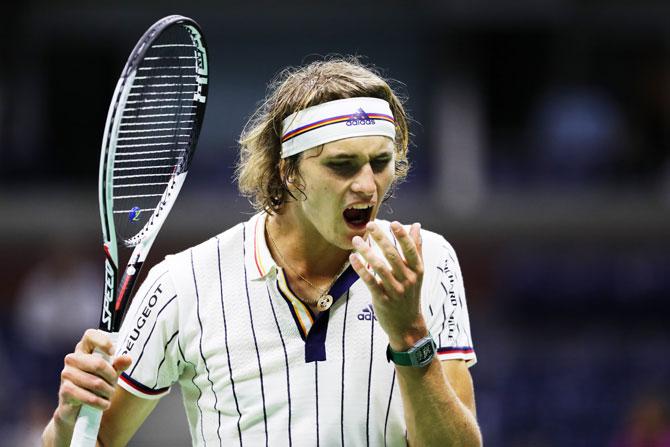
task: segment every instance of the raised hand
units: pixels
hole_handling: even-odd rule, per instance
[[[391,348],[397,351],[403,351],[413,346],[415,342],[427,335],[428,331],[421,310],[421,288],[424,270],[420,229],[420,224],[416,223],[411,226],[409,232],[398,222],[391,223],[391,229],[399,245],[398,249],[386,233],[382,231],[376,223],[371,222],[367,224],[367,230],[379,247],[385,259],[381,258],[360,236],[355,236],[352,241],[356,253],[350,254],[350,263],[369,289],[372,295],[375,313],[382,327],[389,337]]]

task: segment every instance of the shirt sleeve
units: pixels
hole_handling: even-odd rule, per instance
[[[441,360],[459,359],[465,360],[468,367],[473,366],[477,361],[471,336],[469,318],[462,275],[454,249],[444,238],[435,234],[422,234],[425,240],[424,244],[424,257],[429,246],[432,252],[430,257],[425,257],[426,261],[424,268],[426,273],[431,272],[429,276],[425,275],[423,280],[428,280],[424,287],[424,312],[428,319],[429,329],[437,344],[437,357]]]
[[[129,354],[133,360],[131,366],[120,377],[118,384],[132,394],[142,398],[157,399],[168,393],[172,384],[178,380],[178,345],[177,341],[179,330],[177,295],[167,267],[167,262],[163,261],[151,269],[146,279],[136,293],[127,312],[118,336],[117,355]]]

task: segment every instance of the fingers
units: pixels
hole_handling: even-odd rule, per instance
[[[79,370],[93,375],[99,377],[112,385],[116,383],[117,376],[117,372],[110,363],[98,355],[90,354],[86,354],[82,352],[75,352],[65,356],[65,369],[63,370],[70,368]]]
[[[380,297],[385,293],[379,279],[367,267],[361,256],[355,253],[351,253],[349,257],[351,265],[359,276],[367,286],[373,296]]]
[[[422,273],[423,269],[422,258],[422,242],[420,232],[421,225],[418,223],[413,223],[408,234],[404,227],[397,222],[391,222],[391,228],[395,236],[399,243],[405,258],[407,264],[410,268],[418,273]]]
[[[64,382],[68,382],[91,393],[109,400],[114,390],[114,386],[101,377],[94,375],[70,366],[66,366],[61,373],[61,378]]]
[[[59,400],[62,404],[78,406],[84,404],[103,410],[110,408],[110,399],[99,396],[92,392],[69,381],[62,381],[59,391]]]
[[[96,348],[109,355],[113,355],[113,344],[108,334],[101,330],[87,329],[81,340],[77,345],[74,352],[92,353]]]
[[[84,404],[104,410],[109,407],[111,397],[113,393],[117,377],[117,373],[111,365],[98,355],[77,351],[66,356],[64,361],[65,365],[61,373],[61,383],[59,391],[59,401],[63,403],[76,406]]]
[[[372,248],[365,243],[361,237],[355,236],[352,240],[354,247],[365,262],[369,264],[374,273],[379,277],[379,282],[374,276],[374,274],[365,269],[373,278],[378,286],[382,286],[384,290],[388,292],[395,291],[402,294],[402,286],[398,280],[394,275],[394,271],[377,255],[375,253]]]
[[[396,247],[385,233],[381,230],[377,224],[372,222],[368,224],[367,228],[370,234],[375,241],[387,260],[399,280],[403,281],[408,274],[407,268],[416,273],[421,273],[423,270],[422,255],[422,243],[420,231],[421,227],[420,223],[415,223],[411,225],[409,233],[399,222],[395,221],[390,224],[392,232],[400,247]]]
[[[64,367],[61,373],[61,383],[59,391],[59,401],[67,408],[72,408],[84,404],[104,410],[109,407],[119,374],[127,369],[133,361],[129,355],[124,355],[113,359],[111,363],[93,351],[97,350],[113,355],[113,343],[105,332],[89,329],[85,333],[74,352],[67,355],[64,360]]]
[[[398,250],[385,233],[381,230],[377,224],[372,222],[367,225],[368,231],[377,244],[386,259],[389,263],[398,280],[403,281],[405,278],[405,272],[406,264]]]
[[[411,226],[409,232],[398,222],[391,223],[391,230],[397,242],[398,246],[394,244],[389,236],[375,223],[371,222],[367,226],[370,235],[375,241],[382,254],[382,256],[359,236],[352,238],[353,246],[357,253],[356,257],[349,259],[353,267],[369,287],[373,286],[379,288],[381,292],[391,296],[403,296],[421,284],[423,269],[420,224],[416,223]],[[370,268],[365,266],[366,262]]]

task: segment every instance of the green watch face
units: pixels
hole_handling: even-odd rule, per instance
[[[434,349],[433,344],[429,342],[420,347],[417,351],[417,360],[420,364],[421,363],[428,359],[432,357],[434,353]]]

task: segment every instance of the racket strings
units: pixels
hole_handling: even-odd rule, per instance
[[[113,173],[113,184],[114,216],[117,233],[128,245],[156,214],[165,200],[176,175],[186,170],[190,158],[189,151],[197,135],[197,114],[201,104],[194,99],[198,91],[195,47],[189,34],[179,25],[164,31],[147,51],[132,80],[119,123]]]

